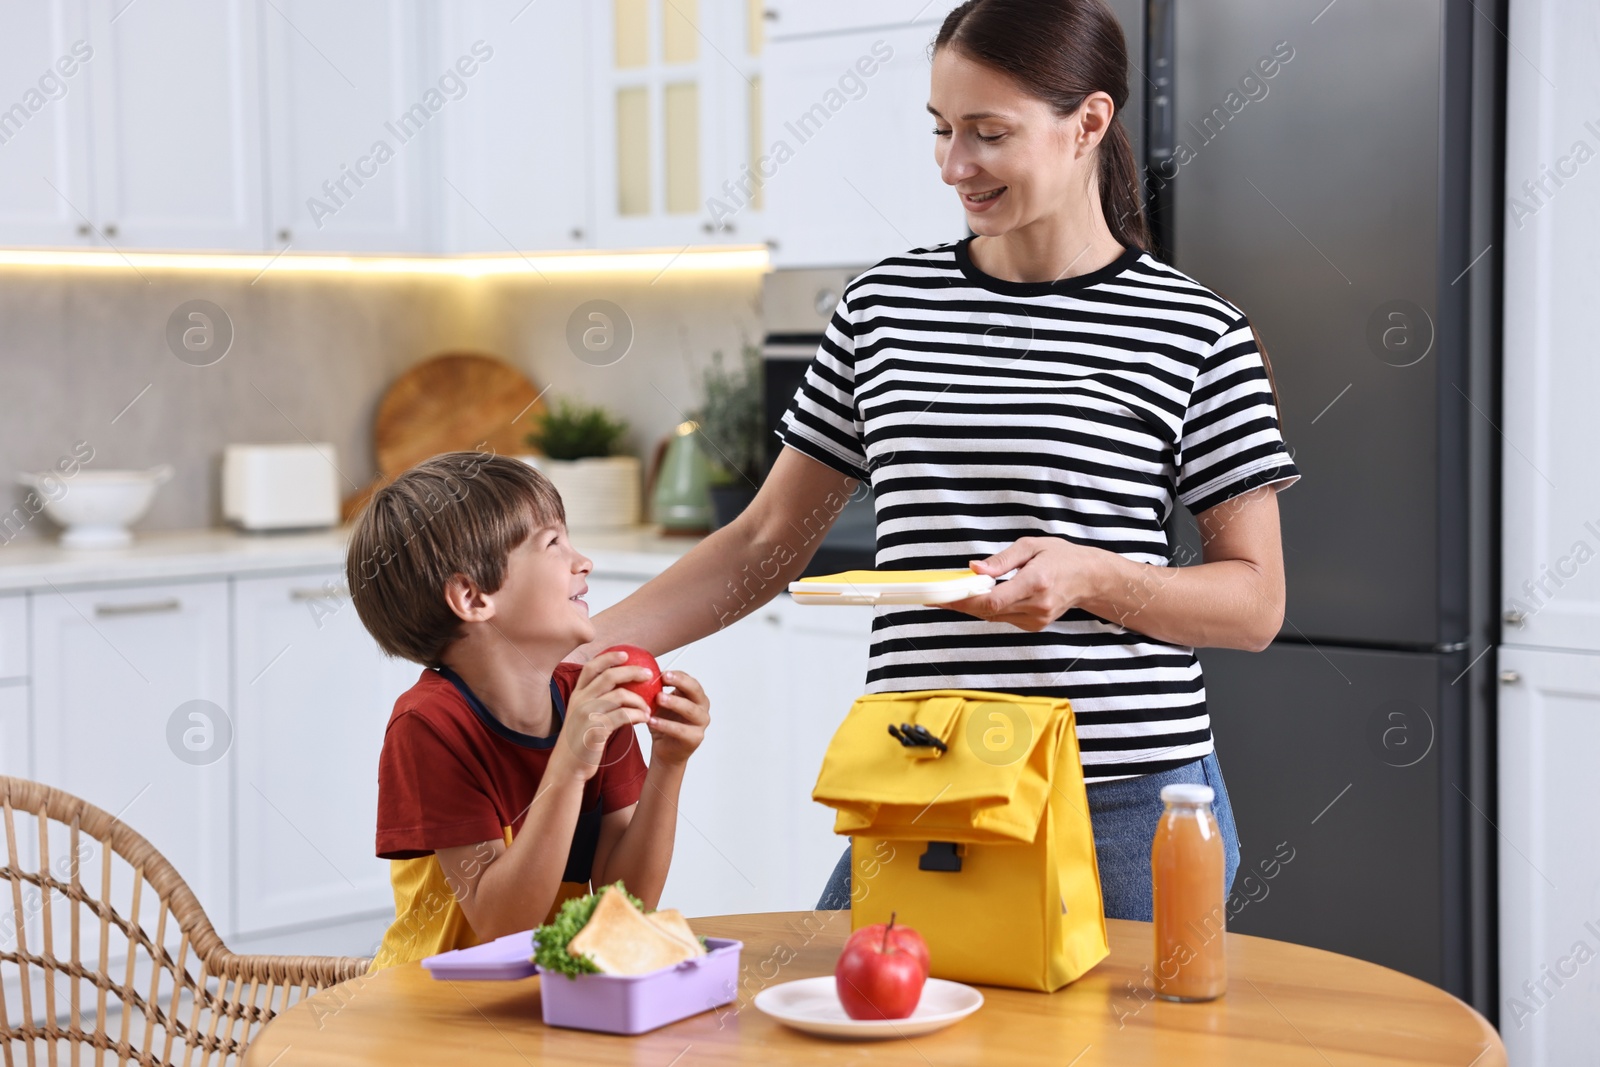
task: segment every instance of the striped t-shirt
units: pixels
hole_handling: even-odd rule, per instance
[[[1300,476],[1281,437],[1268,377],[1246,318],[1236,307],[1175,269],[1132,247],[1102,270],[1053,282],[1011,282],[982,273],[969,258],[968,239],[887,258],[849,283],[777,433],[783,443],[874,488],[877,529],[876,565],[884,569],[963,568],[1027,536],[1057,536],[1157,566],[1172,564],[1164,523],[1176,498],[1196,514],[1264,484],[1286,487]],[[1070,699],[1087,782],[1106,781],[1169,769],[1208,755],[1213,746],[1201,669],[1192,648],[1159,641],[1075,607],[1038,633],[939,607],[885,605],[876,609],[865,692],[958,688]]]

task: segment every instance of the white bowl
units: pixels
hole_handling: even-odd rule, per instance
[[[45,503],[44,512],[65,528],[59,541],[64,547],[81,548],[121,547],[131,543],[132,535],[128,528],[148,511],[158,486],[170,479],[174,468],[165,464],[146,470],[80,470],[69,478],[53,472],[25,472],[18,475],[18,482],[33,489]]]

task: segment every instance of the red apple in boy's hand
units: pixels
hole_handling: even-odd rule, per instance
[[[836,988],[840,1003],[851,1019],[866,1020],[900,1019],[909,1017],[917,1006],[926,978],[926,947],[920,936],[904,927],[896,928],[892,916],[889,924],[876,924],[858,931],[848,939],[835,968]],[[906,930],[923,949],[920,955],[901,941],[900,930]],[[863,936],[872,931],[878,932],[876,937]]]
[[[638,646],[624,644],[612,646],[604,650],[601,655],[619,651],[626,653],[627,657],[622,666],[641,666],[650,670],[652,676],[646,681],[622,683],[622,687],[642,697],[653,712],[656,708],[656,702],[663,688],[660,668],[652,654]]]

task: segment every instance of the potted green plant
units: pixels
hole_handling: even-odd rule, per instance
[[[613,417],[602,406],[590,406],[559,397],[546,410],[535,415],[525,441],[543,455],[524,458],[548,477],[563,499],[569,529],[608,529],[634,526],[640,522],[641,464],[637,456],[619,454],[628,424]]]
[[[713,351],[711,364],[704,370],[702,382],[704,403],[691,417],[697,423],[712,467],[710,479],[715,528],[729,523],[752,501],[765,472],[762,360],[761,348],[748,342],[742,345],[739,367],[731,369],[725,366],[722,351]]]

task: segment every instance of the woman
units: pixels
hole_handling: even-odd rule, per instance
[[[1075,713],[1107,916],[1150,919],[1149,852],[1165,783],[1196,782],[1214,787],[1230,891],[1240,850],[1215,752],[1195,645],[1262,650],[1280,628],[1285,596],[1275,492],[1299,477],[1281,438],[1267,362],[1244,315],[1220,296],[1150,256],[1130,142],[1117,113],[1127,98],[1127,58],[1120,26],[1101,0],[968,0],[946,18],[934,42],[930,104],[940,176],[961,197],[974,238],[892,256],[848,285],[779,432],[785,447],[751,507],[642,589],[595,620],[599,634],[580,658],[623,639],[663,652],[704,636],[712,627],[676,606],[724,588],[745,567],[787,561],[766,599],[800,573],[810,553],[782,552],[788,533],[870,479],[876,501],[878,567],[896,569],[967,567],[1003,580],[990,593],[940,607],[883,607],[875,616],[866,692],[961,688],[1070,698]],[[1204,540],[1203,563],[1173,568],[1162,523],[1177,500],[1195,512]],[[818,907],[849,906],[848,850]]]

